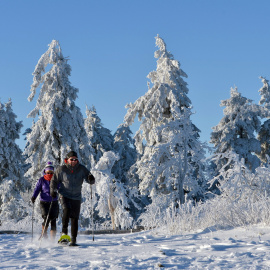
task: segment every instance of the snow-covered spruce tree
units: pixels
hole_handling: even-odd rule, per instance
[[[26,180],[24,177],[23,162],[22,152],[14,140],[19,139],[20,131],[22,127],[22,123],[16,121],[17,116],[14,113],[12,109],[12,103],[10,99],[4,106],[1,102],[0,105],[0,176],[0,224],[4,221],[11,219],[17,221],[26,216],[26,205],[21,196],[21,193],[25,192],[26,184]]]
[[[134,139],[132,137],[132,132],[130,129],[130,127],[125,124],[120,124],[122,125],[119,125],[114,135],[114,138],[113,149],[119,156],[119,160],[116,161],[112,169],[112,172],[115,176],[118,179],[123,183],[129,186],[132,186],[132,183],[129,183],[129,179],[127,177],[127,173],[132,165],[136,162],[137,154],[134,143],[135,143]]]
[[[89,110],[87,106],[86,109],[86,115],[87,117],[84,122],[85,128],[89,141],[90,144],[93,148],[94,153],[93,156],[95,162],[98,162],[100,158],[104,153],[113,149],[113,137],[110,130],[102,126],[101,119],[100,119],[97,114],[94,106],[93,106]]]
[[[238,92],[237,88],[231,88],[231,96],[229,99],[221,101],[221,106],[226,106],[223,111],[224,115],[219,124],[213,128],[213,132],[211,134],[211,142],[215,147],[215,154],[223,153],[227,153],[232,151],[239,155],[240,159],[244,158],[246,166],[253,172],[260,164],[260,159],[255,155],[261,151],[260,143],[254,134],[260,130],[261,123],[260,118],[266,117],[267,111],[259,105],[253,104],[251,100],[244,97]],[[217,171],[218,171],[227,163],[227,159],[222,157],[222,159],[216,159]]]
[[[261,77],[259,78],[262,80],[263,86],[258,92],[260,93],[261,97],[260,102],[259,100],[259,104],[264,106],[268,109],[270,109],[270,93],[269,80],[265,79],[267,78]]]
[[[165,208],[172,204],[184,203],[184,190],[188,191],[190,196],[196,196],[201,192],[199,182],[204,184],[203,163],[205,153],[203,145],[199,140],[199,131],[192,122],[190,118],[191,114],[191,102],[187,95],[189,90],[186,82],[182,79],[187,76],[180,68],[180,63],[174,59],[172,54],[167,51],[164,41],[158,35],[156,38],[156,44],[159,48],[155,53],[155,57],[158,58],[156,71],[151,72],[148,76],[153,85],[144,96],[141,97],[132,104],[127,105],[128,110],[124,121],[130,126],[137,115],[141,124],[139,129],[135,135],[135,142],[136,148],[141,157],[135,164],[141,182],[139,188],[141,193],[149,195],[154,203],[155,199],[162,196],[163,206]]]
[[[78,89],[72,86],[69,80],[71,69],[67,59],[63,57],[62,51],[58,41],[54,40],[49,45],[49,49],[42,55],[35,68],[34,73],[33,83],[31,87],[31,94],[27,100],[33,101],[37,91],[40,87],[40,92],[36,103],[36,107],[29,113],[28,117],[34,118],[38,117],[38,119],[33,125],[29,134],[27,134],[27,146],[23,153],[29,158],[25,161],[31,165],[26,174],[34,183],[41,175],[42,170],[48,161],[52,161],[55,166],[62,164],[66,155],[71,149],[78,153],[80,161],[88,167],[90,167],[91,149],[89,145],[87,135],[84,128],[84,120],[80,110],[74,103],[77,97]]]
[[[139,179],[136,175],[132,175],[133,169],[130,168],[135,164],[137,158],[137,154],[134,143],[136,143],[132,137],[132,132],[130,129],[130,127],[125,124],[120,124],[117,129],[114,135],[114,152],[119,155],[119,160],[116,161],[112,169],[112,172],[115,176],[119,180],[126,185],[127,190],[128,202],[130,206],[129,211],[133,218],[135,218],[140,215],[140,210],[145,207],[144,198],[140,197],[138,192],[139,184]]]
[[[267,154],[270,158],[270,119],[267,119],[262,125],[260,130],[258,134],[258,140],[260,141],[261,145],[261,150],[258,154],[258,156],[264,164],[265,163],[267,162]],[[260,105],[264,107],[270,112],[270,91],[269,80],[263,77],[260,77],[261,81],[262,79],[263,86],[259,91],[261,98],[259,102]]]
[[[104,218],[108,218],[111,214],[112,222],[116,227],[120,227],[123,229],[132,227],[133,219],[126,209],[130,207],[129,206],[127,196],[127,191],[125,185],[111,173],[112,168],[114,164],[119,158],[117,154],[111,151],[105,152],[93,169],[92,172],[95,177],[96,181],[96,193],[98,197],[96,209],[100,217]]]

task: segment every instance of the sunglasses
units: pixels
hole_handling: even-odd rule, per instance
[[[47,174],[51,175],[55,173],[51,172],[46,172],[46,174]]]
[[[68,160],[73,161],[78,161],[78,159],[71,159],[71,158]]]

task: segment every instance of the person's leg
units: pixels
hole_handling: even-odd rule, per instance
[[[72,209],[70,217],[71,217],[71,243],[74,244],[76,243],[76,240],[78,232],[78,222],[79,218],[80,210],[81,201],[79,200],[72,200]]]
[[[47,236],[47,232],[48,226],[45,226],[46,218],[45,218],[42,223],[42,234],[44,238],[45,238],[49,237]]]
[[[41,213],[43,219],[42,226],[42,234],[44,238],[47,238],[47,231],[49,223],[49,219],[47,222],[46,224],[46,222],[49,208],[49,204],[46,202],[41,201],[40,203],[40,207]]]
[[[67,234],[68,234],[68,227],[70,215],[71,208],[70,203],[70,199],[63,197],[61,197],[60,200],[63,210],[62,221],[62,233]]]
[[[52,219],[54,220],[51,220],[51,227],[50,236],[51,240],[54,240],[56,235],[56,219]]]
[[[51,240],[54,240],[56,233],[56,223],[58,216],[59,212],[59,208],[58,201],[53,201],[53,202],[50,213],[49,217],[51,224],[51,230],[50,232]]]
[[[78,219],[76,218],[71,218],[71,241],[72,243],[76,243],[76,241],[78,230]]]

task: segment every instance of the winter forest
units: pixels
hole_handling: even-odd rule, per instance
[[[81,163],[87,167],[95,177],[96,183],[93,187],[94,196],[91,200],[90,185],[84,182],[80,221],[80,230],[113,228],[126,229],[142,226],[147,229],[163,226],[169,233],[176,234],[182,231],[192,231],[209,227],[224,228],[263,223],[269,226],[270,159],[270,94],[269,81],[263,76],[261,89],[254,89],[260,96],[259,105],[241,94],[236,87],[230,89],[230,98],[216,105],[223,107],[223,117],[217,125],[212,128],[210,146],[200,140],[200,128],[192,122],[193,107],[186,81],[187,75],[182,69],[180,63],[167,48],[163,39],[157,35],[155,57],[157,61],[156,69],[148,74],[148,89],[144,95],[126,105],[126,115],[114,134],[104,126],[94,106],[86,106],[84,119],[81,109],[75,105],[80,91],[70,82],[71,68],[58,41],[54,40],[49,44],[48,49],[40,58],[33,72],[33,81],[28,99],[31,110],[26,117],[33,119],[31,127],[23,127],[22,123],[16,120],[16,109],[12,109],[12,98],[5,103],[0,103],[0,229],[9,229],[30,231],[33,215],[37,228],[41,222],[38,204],[33,205],[30,200],[37,181],[41,176],[45,165],[50,160],[56,167],[63,164],[67,153],[72,150],[77,152]],[[20,136],[25,137],[26,145],[22,151],[15,142]],[[137,119],[141,125],[134,135],[130,128]],[[114,205],[114,212],[110,211],[108,200]],[[57,221],[60,227],[61,217]]]

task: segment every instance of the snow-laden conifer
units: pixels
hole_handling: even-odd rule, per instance
[[[1,182],[0,187],[1,190],[0,195],[0,224],[1,226],[4,222],[12,220],[16,222],[24,218],[28,213],[27,212],[28,207],[26,201],[25,203],[19,191],[17,186],[16,188],[16,182],[12,179],[7,177]]]
[[[132,186],[127,177],[127,173],[131,167],[135,162],[137,157],[137,153],[135,149],[134,140],[132,137],[132,132],[130,129],[130,127],[125,124],[120,124],[122,125],[119,125],[114,135],[114,140],[113,149],[119,156],[119,160],[116,161],[112,169],[112,173],[114,174],[117,179],[121,180],[122,183],[124,183],[129,186],[129,185]]]
[[[15,141],[19,138],[20,131],[22,127],[22,122],[16,122],[17,117],[12,110],[12,103],[10,99],[4,106],[1,102],[0,105],[0,176],[0,223],[8,219],[12,219],[17,221],[26,215],[26,206],[20,194],[25,191],[26,185],[26,181],[24,177],[24,172],[23,167],[24,161],[22,156],[22,152]]]
[[[198,182],[204,182],[203,170],[204,149],[199,139],[199,131],[191,121],[191,102],[187,95],[189,90],[183,77],[187,77],[186,73],[180,68],[180,64],[166,48],[165,42],[158,35],[156,38],[156,44],[159,48],[155,53],[155,57],[158,58],[156,71],[150,72],[148,76],[154,86],[150,87],[148,92],[133,103],[126,106],[128,109],[125,120],[128,125],[133,124],[136,115],[141,123],[140,127],[135,136],[135,142],[136,148],[141,157],[135,164],[141,182],[139,187],[142,194],[150,195],[153,202],[158,195],[163,195],[164,209],[171,203],[184,202],[184,190],[191,191],[190,195],[198,194],[200,189]]]
[[[37,64],[33,73],[33,83],[31,87],[31,94],[27,100],[33,101],[38,89],[40,89],[35,108],[29,113],[28,117],[39,118],[33,124],[31,131],[27,136],[27,146],[23,153],[28,157],[26,161],[31,165],[26,174],[35,183],[40,176],[47,161],[52,161],[55,166],[62,164],[67,153],[72,150],[77,152],[80,160],[87,166],[90,167],[91,148],[88,143],[88,139],[84,127],[84,121],[80,109],[74,104],[77,97],[78,89],[72,86],[69,80],[71,69],[67,59],[63,56],[61,48],[58,41],[54,40],[49,45],[49,49],[43,54]]]
[[[114,164],[119,158],[117,154],[111,151],[105,152],[93,169],[92,172],[95,177],[96,181],[96,192],[98,199],[96,209],[100,217],[107,218],[111,214],[112,221],[116,227],[127,228],[131,227],[133,220],[129,213],[126,209],[129,208],[127,197],[127,191],[125,185],[111,173],[112,168]]]
[[[260,119],[265,117],[267,113],[265,109],[259,105],[253,104],[251,100],[244,97],[238,92],[237,88],[231,88],[231,96],[229,99],[221,101],[221,106],[225,106],[223,112],[224,116],[217,126],[213,127],[213,131],[211,134],[211,143],[213,143],[215,147],[215,154],[233,152],[239,155],[240,159],[244,158],[246,166],[253,172],[260,165],[260,161],[256,154],[260,152],[261,148],[259,140],[256,138],[256,134],[260,129],[261,123]],[[218,172],[227,162],[226,157],[215,161],[217,165]]]
[[[84,122],[85,128],[89,141],[89,142],[93,149],[94,153],[93,152],[93,157],[95,162],[98,162],[100,158],[104,153],[113,149],[113,137],[110,130],[104,127],[98,115],[94,106],[91,107],[93,108],[90,108],[86,107],[86,115],[87,117]]]
[[[267,119],[262,125],[260,130],[258,134],[258,140],[260,141],[261,145],[261,150],[258,154],[258,156],[264,164],[265,163],[267,162],[267,155],[270,156],[270,119]],[[263,86],[259,91],[261,98],[259,102],[259,104],[263,106],[264,108],[268,110],[268,111],[270,115],[270,93],[269,80],[263,77],[260,77],[261,81],[262,79]],[[269,118],[270,116],[266,117]]]
[[[267,78],[261,77],[260,78],[263,84],[262,88],[260,88],[258,92],[260,93],[261,97],[260,101],[259,102],[260,105],[262,105],[267,108],[270,109],[270,93],[269,80],[265,79]]]
[[[132,167],[136,161],[137,157],[137,152],[134,144],[135,142],[132,136],[132,132],[130,129],[130,127],[125,124],[120,124],[117,129],[114,135],[114,152],[118,154],[119,158],[115,163],[112,169],[112,172],[115,176],[119,180],[126,185],[127,190],[128,202],[130,206],[129,211],[131,215],[135,218],[139,215],[141,209],[145,207],[144,198],[140,197],[138,192],[139,184],[139,179],[136,173],[133,176],[133,169]]]

